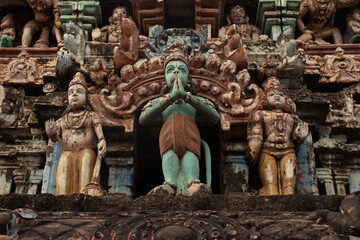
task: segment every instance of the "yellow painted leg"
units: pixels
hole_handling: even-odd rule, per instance
[[[291,153],[286,155],[281,159],[280,164],[281,173],[280,171],[281,178],[282,192],[283,195],[293,194],[295,193],[296,175],[296,155],[293,153]]]
[[[261,153],[260,157],[259,166],[259,172],[260,176],[263,186],[259,193],[262,195],[277,195],[279,194],[278,185],[278,176],[276,159],[270,155],[266,153]]]
[[[90,183],[92,176],[95,164],[96,158],[95,152],[93,150],[89,149],[85,149],[81,151],[80,151],[78,156],[79,166],[79,182],[77,192],[80,193],[85,186]]]

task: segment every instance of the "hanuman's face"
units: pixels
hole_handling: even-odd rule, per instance
[[[277,109],[280,109],[284,107],[285,105],[285,96],[283,92],[276,90],[274,90],[267,93],[267,100],[269,104]]]
[[[69,107],[74,111],[82,109],[85,106],[86,102],[86,91],[85,87],[79,84],[74,84],[76,85],[71,86],[68,91],[68,97]]]
[[[245,9],[241,7],[237,6],[233,8],[232,7],[230,14],[230,18],[232,23],[235,24],[243,24],[247,23],[247,18]]]
[[[173,87],[174,83],[175,80],[180,79],[184,87],[186,85],[189,77],[188,68],[186,64],[182,61],[178,60],[173,60],[175,61],[171,61],[166,65],[165,72],[165,76],[167,85],[171,88]]]
[[[119,8],[115,8],[113,11],[113,18],[114,20],[118,20],[124,18],[128,17],[127,16],[127,12],[125,8],[117,7]]]

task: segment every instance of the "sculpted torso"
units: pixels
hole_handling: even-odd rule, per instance
[[[171,105],[168,107],[166,109],[161,115],[164,122],[165,120],[171,116],[177,114],[183,114],[188,116],[192,118],[193,119],[195,119],[196,115],[196,109],[192,106],[190,104],[184,103],[182,100],[181,103]]]
[[[308,13],[311,17],[307,25],[307,28],[311,30],[316,31],[323,29],[326,25],[332,26],[332,21],[336,11],[336,6],[333,0],[328,3],[320,3],[316,6],[311,2],[313,1],[307,1],[308,3]]]
[[[266,139],[265,137],[265,142],[277,144],[278,143],[287,143],[291,142],[291,138],[290,138],[293,130],[294,122],[293,118],[290,114],[282,112],[277,113],[273,111],[263,111],[263,116],[264,128]]]
[[[91,119],[87,116],[85,121],[81,127],[77,128],[74,126],[69,125],[67,119],[71,118],[72,113],[69,113],[64,116],[64,118],[58,123],[61,130],[61,145],[64,151],[72,151],[76,152],[85,149],[95,149],[96,145],[96,135],[94,131],[92,126]]]
[[[51,0],[28,0],[28,2],[30,6],[33,10],[35,14],[35,21],[41,23],[46,23],[50,22],[53,18],[53,6],[55,3]]]

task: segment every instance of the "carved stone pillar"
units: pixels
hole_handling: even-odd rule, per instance
[[[36,194],[38,191],[39,186],[42,180],[43,170],[38,169],[36,170],[16,169],[13,173],[15,184],[16,186],[15,193],[22,194]]]
[[[335,169],[334,172],[334,177],[336,186],[337,194],[338,195],[345,196],[347,195],[346,191],[346,187],[345,187],[348,183],[349,179],[350,169]]]
[[[12,184],[12,180],[13,170],[5,169],[1,169],[0,172],[0,195],[10,193]]]
[[[358,168],[354,169],[351,169],[349,175],[349,185],[350,193],[352,193],[356,191],[360,190],[360,169]]]
[[[335,191],[333,178],[331,169],[329,168],[317,168],[316,170],[316,174],[318,178],[319,182],[325,185],[326,195],[335,195]]]
[[[2,145],[4,146],[0,146],[0,194],[6,194],[10,193],[12,184],[13,184],[13,172],[14,170],[19,168],[19,164],[16,158],[16,146],[14,145]]]
[[[38,169],[40,170],[31,170],[29,173],[29,184],[27,192],[27,194],[36,194],[38,191],[39,186],[42,181],[43,171],[43,170]]]
[[[21,194],[25,194],[26,192],[26,188],[25,186],[27,178],[27,170],[23,169],[18,169],[13,172],[13,176],[15,184],[15,193]]]

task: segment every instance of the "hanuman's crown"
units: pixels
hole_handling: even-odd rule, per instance
[[[86,80],[84,76],[81,72],[77,72],[74,76],[72,80],[71,80],[69,84],[69,88],[74,85],[78,84],[82,85],[85,89],[86,91],[87,89],[87,85]]]
[[[174,42],[172,45],[167,48],[168,54],[165,58],[164,63],[164,67],[166,67],[167,63],[170,61],[174,60],[178,60],[183,61],[188,67],[188,63],[189,61],[187,55],[187,47],[178,42]]]
[[[265,94],[267,94],[269,92],[273,90],[282,91],[284,90],[282,88],[280,82],[278,79],[279,78],[273,77],[269,77],[267,80],[265,88]]]

